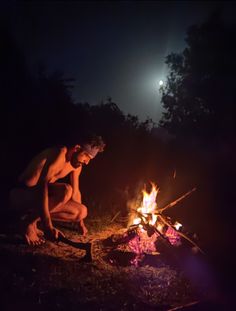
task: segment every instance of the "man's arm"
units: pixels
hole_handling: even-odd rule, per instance
[[[43,180],[45,181],[40,184],[42,199],[42,200],[41,204],[42,208],[41,210],[42,214],[41,218],[45,229],[52,230],[53,228],[53,227],[49,210],[49,206],[48,191],[48,182],[47,180]]]
[[[70,176],[72,188],[73,190],[72,196],[72,200],[76,202],[81,204],[82,203],[81,198],[81,193],[79,187],[79,177],[81,173],[82,167],[79,167],[79,168],[72,172]],[[83,219],[82,218],[79,222],[80,225],[84,236],[85,235],[86,235],[88,231],[84,223]]]
[[[49,208],[48,187],[48,182],[49,184],[51,178],[55,175],[55,173],[57,170],[58,166],[64,161],[66,149],[64,148],[60,148],[51,154],[47,159],[40,176],[38,184],[39,188],[40,188],[42,201],[40,202],[41,208],[41,219],[43,223],[45,230],[48,231],[49,235],[54,238],[58,238],[58,230],[54,228],[51,219]]]
[[[79,187],[79,177],[81,173],[82,167],[80,167],[74,171],[71,172],[70,177],[71,185],[73,190],[72,195],[72,200],[78,203],[82,203],[81,198],[81,193]]]

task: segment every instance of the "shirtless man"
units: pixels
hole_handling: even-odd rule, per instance
[[[81,194],[79,188],[79,177],[81,173],[83,165],[87,165],[98,153],[103,151],[105,145],[101,137],[95,136],[85,143],[68,148],[69,147],[50,148],[43,151],[33,159],[23,173],[19,176],[19,181],[22,187],[12,189],[10,193],[10,204],[12,208],[31,211],[27,224],[25,232],[25,236],[26,240],[29,245],[39,245],[44,242],[43,233],[47,237],[54,240],[58,238],[60,231],[54,227],[52,221],[79,222],[84,236],[87,232],[83,219],[87,216],[87,207],[81,203]],[[57,182],[57,180],[66,176],[70,173],[70,184]],[[42,224],[43,231],[39,230],[38,225],[39,220]]]

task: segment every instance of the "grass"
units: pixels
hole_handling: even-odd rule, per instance
[[[25,310],[69,310],[165,310],[197,300],[206,298],[209,290],[201,284],[193,284],[180,269],[160,261],[157,257],[153,257],[155,264],[151,265],[147,264],[137,267],[129,264],[122,266],[115,262],[111,263],[107,258],[113,249],[105,246],[103,241],[112,235],[125,232],[127,220],[118,215],[114,220],[115,212],[111,215],[107,213],[102,216],[93,211],[86,222],[89,232],[88,236],[83,237],[73,230],[62,229],[68,238],[84,242],[92,241],[92,251],[93,259],[92,263],[84,263],[79,260],[84,256],[84,251],[66,245],[49,242],[42,246],[34,248],[22,244],[10,243],[1,243],[1,264],[0,268],[1,288],[3,310],[14,310],[19,307]],[[127,257],[128,252],[120,254]]]

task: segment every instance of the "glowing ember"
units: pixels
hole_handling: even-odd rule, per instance
[[[173,228],[169,227],[168,228],[165,234],[165,235],[168,239],[171,244],[176,246],[181,245],[181,240],[179,235],[178,234]]]
[[[177,229],[175,230],[179,230],[182,226],[182,224],[176,221],[174,225],[174,227]]]
[[[145,252],[147,253],[151,253],[156,252],[156,248],[155,243],[158,236],[157,232],[150,237],[149,238],[145,230],[140,230],[140,228],[137,232],[137,234],[134,239],[130,240],[129,245],[130,249],[135,253],[137,254],[141,254]]]

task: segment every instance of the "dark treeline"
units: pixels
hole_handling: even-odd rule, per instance
[[[1,88],[0,92],[1,104],[1,190],[5,198],[7,192],[32,156],[44,148],[53,145],[77,143],[86,132],[90,131],[102,135],[107,145],[105,152],[101,154],[84,169],[81,178],[81,188],[84,199],[90,209],[114,214],[120,209],[124,215],[127,211],[126,203],[136,195],[138,189],[151,180],[160,186],[159,206],[162,206],[196,186],[198,191],[184,201],[181,206],[170,211],[170,215],[188,225],[192,231],[196,230],[205,241],[206,246],[212,245],[212,255],[217,255],[230,251],[231,235],[227,233],[233,231],[235,211],[233,193],[235,170],[235,107],[236,99],[235,82],[236,63],[235,56],[236,43],[235,28],[223,22],[217,13],[204,24],[190,27],[187,33],[187,48],[181,53],[168,55],[166,61],[170,70],[167,83],[162,90],[162,100],[165,111],[159,126],[153,123],[151,119],[142,122],[135,116],[124,114],[110,98],[96,106],[92,106],[87,103],[76,103],[72,100],[71,91],[73,80],[66,80],[61,72],[50,74],[40,65],[37,73],[32,74],[27,67],[27,63],[8,29],[1,26],[1,53],[0,64]],[[176,170],[176,178],[172,177]],[[169,132],[168,136],[163,128]]]
[[[178,149],[184,146],[191,146],[192,150],[200,153],[203,161],[201,164],[205,172],[200,180],[206,180],[205,189],[211,192],[214,208],[214,213],[227,227],[233,227],[235,213],[233,193],[235,170],[235,160],[236,142],[235,138],[236,130],[236,93],[235,89],[236,79],[235,73],[236,69],[236,25],[225,22],[220,11],[216,11],[202,24],[189,27],[186,38],[187,47],[179,54],[173,53],[167,56],[166,61],[169,68],[169,73],[166,86],[162,90],[162,100],[165,110],[160,125],[176,136]],[[195,167],[194,172],[198,167],[198,163],[190,162]]]
[[[87,103],[74,103],[71,94],[71,89],[73,85],[73,79],[64,79],[63,73],[57,72],[50,74],[40,65],[37,73],[32,74],[28,68],[24,56],[18,48],[12,35],[7,29],[1,28],[2,46],[1,71],[1,136],[2,148],[1,157],[2,163],[7,163],[2,168],[2,190],[6,193],[9,188],[13,186],[19,174],[31,158],[44,148],[55,145],[68,145],[80,142],[81,138],[89,132],[97,133],[103,137],[107,146],[105,152],[97,157],[89,166],[84,169],[81,185],[85,198],[93,205],[101,205],[101,199],[104,206],[116,203],[125,210],[124,192],[131,188],[132,192],[141,181],[157,180],[157,166],[159,175],[164,174],[162,162],[155,157],[160,153],[160,145],[164,145],[158,136],[158,132],[151,119],[142,122],[135,116],[124,114],[110,98],[96,106],[92,106]]]
[[[166,57],[166,62],[169,68],[169,73],[166,84],[162,90],[162,102],[165,109],[160,125],[166,129],[176,137],[175,141],[176,145],[175,151],[182,165],[186,175],[190,174],[197,183],[198,191],[191,202],[194,206],[187,218],[188,222],[194,217],[197,221],[198,232],[203,233],[208,246],[208,251],[212,256],[212,261],[221,272],[229,288],[234,282],[234,277],[232,272],[235,258],[232,254],[232,248],[234,244],[235,212],[235,198],[234,191],[236,168],[235,164],[236,146],[235,136],[236,132],[236,93],[235,89],[236,81],[236,25],[228,23],[224,20],[220,11],[216,11],[202,24],[189,27],[186,37],[187,46],[182,53],[172,53]]]

